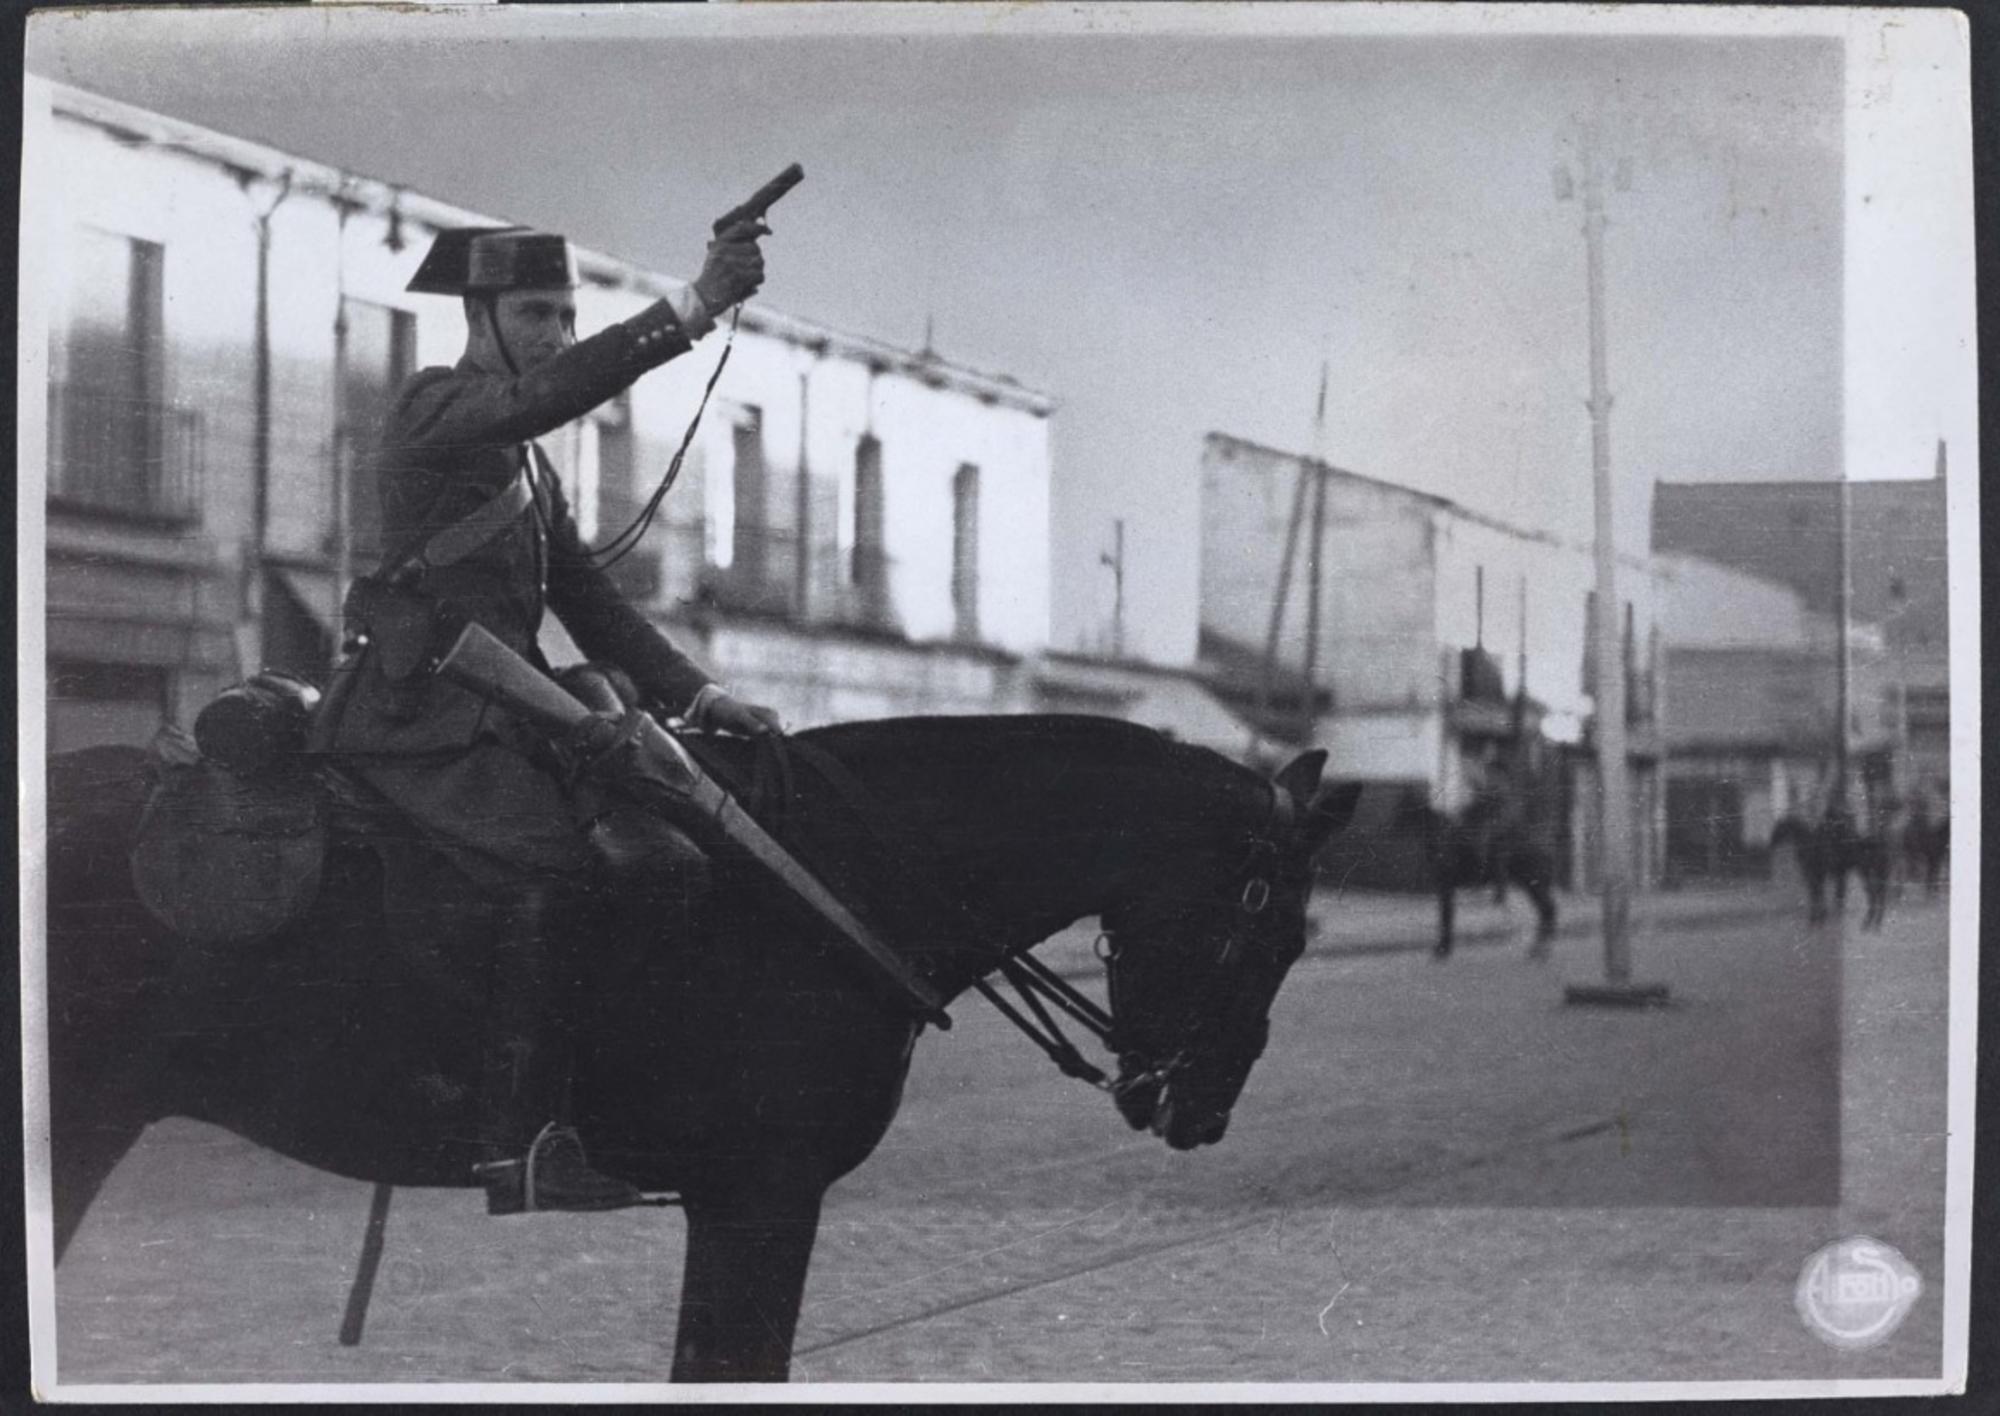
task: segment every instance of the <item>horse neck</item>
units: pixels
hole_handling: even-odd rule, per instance
[[[1033,885],[1012,890],[1003,887],[987,894],[984,908],[1000,922],[999,939],[1009,955],[1030,948],[1077,920],[1117,915],[1124,907],[1172,891],[1198,890],[1208,876],[1221,877],[1237,869],[1251,838],[1268,814],[1268,791],[1262,804],[1225,783],[1183,784],[1185,792],[1161,794],[1158,782],[1134,783],[1112,771],[1102,783],[1110,802],[1125,800],[1122,807],[1084,821],[1073,819],[1064,801],[1039,803],[1032,850],[1022,856],[1016,874]]]
[[[885,810],[920,827],[946,929],[964,928],[978,941],[933,975],[941,986],[960,990],[991,967],[996,952],[1007,957],[1025,951],[1077,920],[1100,915],[1201,873],[1228,871],[1270,812],[1270,789],[1261,777],[1211,753],[1169,743],[1134,729],[1044,726],[1039,734],[1007,722],[980,739],[980,719],[958,726],[933,725],[945,744],[927,764],[924,749],[882,755],[866,774],[882,791]],[[975,740],[981,753],[1001,753],[997,766],[966,775],[955,764],[970,757]]]

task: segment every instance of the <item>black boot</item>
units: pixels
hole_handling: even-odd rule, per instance
[[[542,1210],[599,1211],[645,1202],[634,1186],[591,1169],[576,1131],[552,1122],[567,1086],[569,1053],[560,1004],[565,991],[550,964],[553,886],[538,884],[508,895],[502,904],[492,988],[482,1044],[480,1137],[486,1157],[473,1171],[486,1190],[489,1215],[508,1215]]]

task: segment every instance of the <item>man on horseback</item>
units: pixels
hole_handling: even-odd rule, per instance
[[[482,1050],[479,1138],[489,1213],[617,1207],[640,1199],[633,1187],[591,1169],[574,1130],[557,1124],[570,1061],[559,1004],[565,967],[557,913],[593,886],[618,899],[700,871],[700,849],[665,821],[581,787],[550,747],[485,700],[429,671],[453,624],[478,623],[543,672],[550,671],[536,644],[544,608],[553,610],[586,654],[623,672],[640,699],[703,729],[757,735],[780,730],[774,711],[732,697],[662,636],[618,593],[580,537],[550,463],[534,440],[576,419],[691,347],[723,311],[752,295],[763,282],[762,223],[747,220],[719,231],[694,286],[580,342],[574,337],[576,260],[565,238],[519,227],[441,232],[408,289],[462,297],[469,332],[457,365],[420,371],[401,389],[384,428],[377,460],[386,557],[376,573],[357,582],[347,608],[350,643],[315,741],[416,823],[424,836],[492,902],[496,957]]]

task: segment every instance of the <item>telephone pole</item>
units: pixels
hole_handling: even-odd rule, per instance
[[[1117,517],[1114,521],[1114,551],[1100,554],[1100,563],[1112,570],[1114,581],[1114,601],[1112,621],[1112,657],[1122,659],[1125,653],[1124,638],[1124,594],[1123,587],[1125,567],[1125,520]]]
[[[1594,731],[1599,783],[1599,846],[1605,981],[1602,985],[1568,987],[1564,995],[1570,1003],[1645,1005],[1666,1002],[1665,984],[1633,984],[1630,948],[1631,871],[1633,863],[1631,797],[1629,790],[1622,602],[1619,596],[1614,491],[1610,462],[1609,419],[1613,399],[1608,388],[1604,255],[1604,170],[1595,121],[1583,128],[1580,181],[1584,211],[1589,325],[1595,572],[1595,622]],[[1567,196],[1568,169],[1558,169],[1558,197]],[[1615,176],[1621,190],[1628,182],[1622,165]]]
[[[1837,723],[1834,739],[1834,774],[1832,788],[1834,795],[1844,802],[1849,791],[1851,704],[1851,508],[1849,483],[1843,468],[1838,484],[1837,511],[1838,582],[1837,589]]]

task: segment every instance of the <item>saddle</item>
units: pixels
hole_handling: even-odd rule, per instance
[[[192,736],[175,729],[156,738],[154,784],[140,818],[130,864],[137,896],[158,921],[183,939],[200,944],[244,944],[272,935],[303,916],[317,898],[333,839],[379,833],[394,811],[304,749],[321,696],[304,678],[268,670],[223,692],[197,715]]]
[[[317,898],[333,843],[408,838],[400,811],[349,774],[306,747],[321,700],[316,687],[290,675],[267,671],[222,693],[197,716],[191,743],[184,732],[155,741],[155,784],[140,819],[130,863],[136,894],[153,916],[177,936],[199,944],[244,944],[272,935],[304,916]],[[705,892],[706,858],[679,830],[599,789],[587,797],[597,803],[585,835],[612,878],[645,879],[662,888],[677,882],[682,897]],[[596,666],[578,666],[560,677],[594,706],[617,704],[633,690]]]

